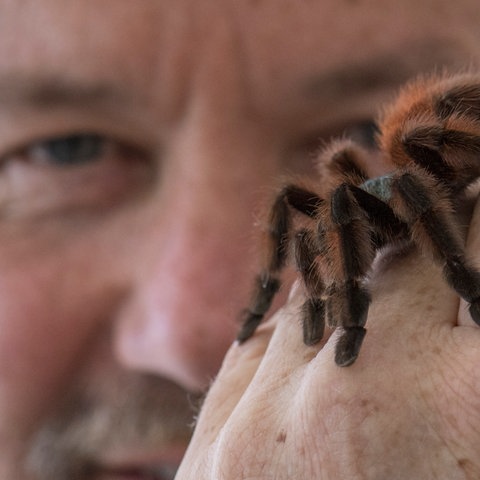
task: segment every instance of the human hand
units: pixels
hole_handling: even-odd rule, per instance
[[[383,261],[376,268],[372,280],[372,300],[367,325],[368,332],[358,359],[354,365],[346,368],[336,367],[333,358],[337,333],[330,333],[315,347],[304,346],[298,314],[303,297],[299,288],[292,293],[286,307],[265,323],[249,341],[240,346],[236,342],[231,348],[203,406],[192,441],[176,478],[183,479],[263,479],[350,479],[394,479],[448,480],[480,478],[480,377],[476,368],[480,362],[480,330],[470,319],[466,308],[443,280],[440,267],[412,251]],[[477,204],[466,248],[475,262],[480,263],[480,208]]]

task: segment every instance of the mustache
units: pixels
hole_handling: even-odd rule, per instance
[[[104,383],[93,385],[77,386],[64,398],[51,414],[38,428],[33,437],[25,458],[25,468],[29,475],[38,480],[80,480],[90,478],[92,473],[101,461],[102,453],[133,447],[140,449],[160,451],[170,445],[186,445],[191,437],[194,414],[198,412],[203,395],[189,393],[168,380],[151,375],[143,374],[122,373],[111,377]]]

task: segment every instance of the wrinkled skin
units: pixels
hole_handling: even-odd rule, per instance
[[[91,478],[134,470],[146,477],[148,469],[163,470],[162,477],[170,479],[190,436],[191,405],[217,372],[237,329],[236,315],[247,303],[253,274],[259,265],[258,240],[260,211],[285,173],[314,173],[310,151],[328,138],[371,118],[398,85],[419,72],[480,63],[480,14],[476,0],[430,2],[269,0],[253,1],[195,0],[0,0],[0,477],[19,480]],[[391,318],[384,323],[371,321],[363,355],[354,369],[338,373],[328,361],[322,375],[315,371],[315,381],[329,386],[323,391],[353,399],[355,391],[376,384],[360,375],[375,375],[392,362],[405,366],[405,397],[415,398],[415,368],[406,356],[374,350]],[[243,351],[235,347],[229,358],[266,347],[257,339]],[[329,411],[313,394],[311,414]],[[403,322],[421,339],[420,322],[410,322]],[[387,445],[390,437],[383,431],[370,436]],[[331,448],[339,448],[338,439],[322,436]],[[381,458],[363,455],[364,460],[382,463]],[[393,331],[397,349],[403,336]],[[419,356],[413,340],[409,348]]]
[[[297,317],[302,297],[301,289],[297,286],[285,308],[281,310],[246,344],[232,346],[204,404],[194,436],[177,479],[206,479],[337,479],[385,479],[472,480],[480,478],[478,447],[480,440],[480,381],[476,371],[480,356],[480,330],[469,317],[466,308],[445,284],[440,269],[415,251],[408,251],[385,259],[378,265],[373,278],[373,302],[368,321],[368,333],[360,357],[353,366],[345,368],[335,367],[333,347],[337,334],[329,335],[316,348],[302,345]],[[467,248],[476,262],[480,262],[480,210],[477,206]]]

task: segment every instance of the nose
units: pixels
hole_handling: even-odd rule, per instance
[[[241,142],[238,129],[230,132],[221,127],[212,128],[204,119],[199,118],[178,135],[181,139],[170,154],[163,173],[162,191],[152,212],[141,250],[135,286],[117,324],[116,346],[118,357],[127,367],[150,372],[166,377],[191,390],[204,388],[215,374],[228,347],[234,338],[238,326],[236,318],[248,299],[255,257],[255,236],[252,232],[254,210],[265,182],[265,153],[253,152],[251,146],[259,143],[250,141]]]

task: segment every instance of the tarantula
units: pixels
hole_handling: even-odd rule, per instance
[[[441,264],[446,282],[469,304],[469,311],[475,323],[480,324],[480,274],[466,258],[455,210],[464,199],[466,190],[480,175],[480,75],[465,73],[454,76],[426,77],[416,80],[405,87],[391,107],[385,110],[379,123],[378,144],[381,153],[394,164],[394,170],[386,175],[369,180],[365,167],[371,152],[346,139],[334,142],[322,154],[319,164],[334,186],[323,197],[314,190],[290,182],[281,189],[272,205],[269,220],[267,265],[257,277],[251,307],[244,312],[245,317],[237,340],[243,342],[252,335],[268,310],[280,286],[280,274],[286,263],[291,242],[293,246],[295,263],[305,286],[306,298],[302,310],[304,343],[311,346],[322,339],[326,322],[330,327],[342,329],[335,351],[335,363],[340,366],[348,366],[357,359],[366,331],[365,327],[370,300],[367,277],[376,253],[383,247],[403,241],[413,241],[420,250]],[[293,213],[299,213],[308,220],[307,226],[292,232]]]

